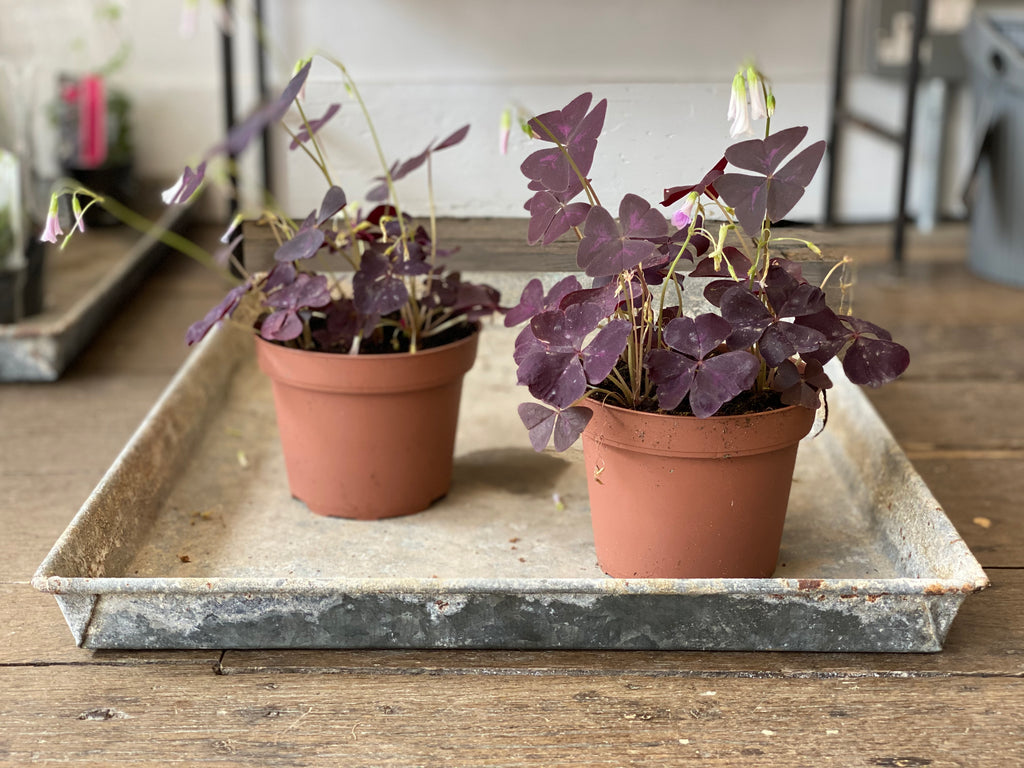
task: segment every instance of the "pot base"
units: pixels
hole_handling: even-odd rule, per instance
[[[741,416],[698,418],[642,413],[597,403],[589,403],[594,415],[582,437],[596,551],[601,569],[614,578],[767,578],[775,571],[799,441],[813,426],[814,412],[797,407]]]

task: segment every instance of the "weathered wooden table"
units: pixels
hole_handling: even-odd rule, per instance
[[[885,260],[886,233],[856,228],[822,233],[815,238],[834,253],[850,253],[860,260],[855,306],[910,347],[914,363],[905,378],[871,397],[993,581],[993,587],[965,602],[942,653],[931,655],[834,655],[741,653],[352,651],[198,652],[90,652],[77,649],[54,601],[29,587],[32,573],[186,357],[182,330],[217,301],[224,289],[210,275],[181,257],[168,258],[58,384],[0,385],[0,765],[64,762],[102,766],[175,762],[190,765],[606,765],[653,764],[812,766],[1024,766],[1024,418],[1024,293],[974,279],[964,268],[965,229],[952,225],[910,241],[907,276],[893,277]],[[521,231],[507,223],[451,222],[471,263],[487,246],[515,260]]]

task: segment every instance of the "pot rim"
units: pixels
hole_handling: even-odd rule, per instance
[[[817,412],[797,405],[737,415],[700,417],[691,415],[656,413],[636,410],[588,399],[585,403],[594,415],[583,434],[584,440],[626,450],[668,456],[699,458],[749,456],[799,443],[811,430]],[[754,437],[772,421],[782,422],[774,435],[770,432]]]
[[[300,355],[334,359],[343,358],[352,361],[352,365],[360,365],[359,361],[378,361],[386,359],[421,358],[443,353],[447,350],[452,350],[460,345],[469,344],[482,333],[482,324],[477,321],[472,324],[473,330],[470,334],[455,341],[414,352],[360,353],[356,355],[351,355],[346,353],[328,352],[287,347],[263,338],[257,331],[252,334],[258,345],[274,348],[275,352],[282,355]]]

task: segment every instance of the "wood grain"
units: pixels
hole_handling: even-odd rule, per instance
[[[4,746],[9,764],[51,761],[109,765],[137,764],[163,754],[185,764],[332,765],[478,765],[482,766],[663,764],[803,766],[837,765],[1013,765],[1006,759],[1024,745],[1024,723],[1013,714],[1019,705],[1020,681],[996,678],[962,679],[709,680],[635,676],[631,678],[446,676],[442,678],[366,675],[319,677],[267,675],[224,677],[189,666],[7,669],[3,681],[11,699],[0,712],[8,738]]]
[[[1024,766],[1024,525],[1019,506],[1024,493],[1024,417],[1016,406],[998,413],[992,405],[1021,401],[1024,319],[1022,293],[975,279],[962,264],[967,228],[947,225],[931,235],[910,232],[907,273],[897,276],[886,263],[889,228],[853,228],[814,233],[833,255],[852,254],[860,260],[855,308],[907,342],[915,362],[904,381],[869,395],[988,572],[994,586],[965,600],[942,653],[926,655],[540,652],[91,652],[77,649],[52,597],[32,591],[27,579],[186,356],[179,334],[219,299],[224,285],[185,259],[167,259],[57,385],[4,386],[0,399],[0,766],[49,762],[99,766],[164,764],[236,766],[632,765],[757,766]],[[522,221],[442,221],[444,240],[463,242],[460,265],[535,268],[547,261],[524,244]],[[557,258],[572,262],[568,248],[560,245]]]

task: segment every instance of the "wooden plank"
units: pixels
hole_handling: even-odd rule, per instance
[[[902,447],[908,453],[939,450],[1024,450],[1024,410],[1014,404],[1024,402],[1024,381],[973,381],[968,385],[961,381],[927,381],[899,380],[877,390],[866,390],[867,395]]]
[[[675,764],[686,762],[709,766],[915,765],[920,766],[1011,765],[1024,751],[1024,683],[1017,678],[800,680],[554,677],[467,675],[438,678],[427,675],[292,676],[287,675],[215,676],[196,667],[3,668],[4,703],[0,706],[0,756],[10,764],[57,761],[103,766],[168,762],[222,765],[391,766],[452,764],[473,766]]]
[[[779,677],[801,677],[868,676],[999,675],[1024,676],[1024,627],[1019,620],[1020,606],[1024,604],[1024,569],[991,572],[992,588],[966,599],[951,629],[943,652],[936,654],[719,653],[682,652],[585,652],[331,651],[227,651],[220,666],[224,675],[264,672],[396,673],[413,669],[439,675],[472,674],[476,670],[504,671],[508,675],[569,674],[608,676],[625,675]]]
[[[1024,451],[988,456],[968,453],[960,454],[939,451],[932,453],[909,454],[913,464],[941,504],[974,555],[985,568],[1024,568],[1024,517],[1021,513],[1021,501],[1024,497]]]
[[[139,664],[185,664],[198,665],[211,671],[219,662],[222,652],[214,650],[194,651],[160,651],[142,652],[110,651],[92,652],[77,648],[56,602],[52,596],[38,592],[27,583],[0,584],[0,680],[5,666],[96,665],[109,665],[124,666]]]

